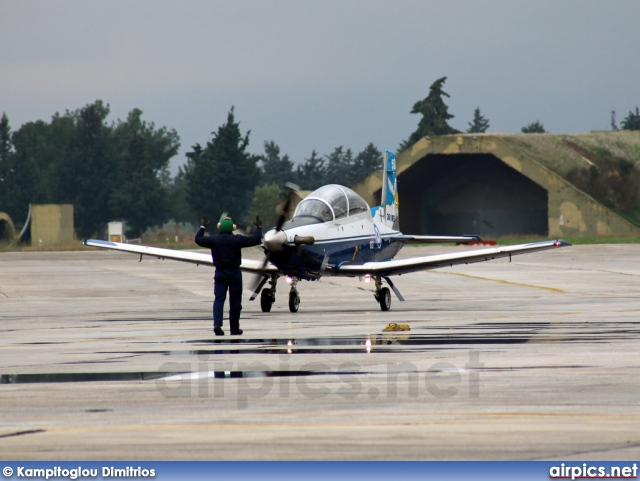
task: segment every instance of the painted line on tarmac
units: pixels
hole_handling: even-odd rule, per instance
[[[497,279],[493,279],[479,276],[475,276],[467,274],[451,272],[435,272],[433,273],[444,275],[450,275],[481,280],[495,282],[500,284],[517,286],[521,287],[525,287],[545,290],[550,292],[554,292],[558,293],[567,294],[567,292],[563,290],[556,288],[519,283]]]

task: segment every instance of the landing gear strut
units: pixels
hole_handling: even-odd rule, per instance
[[[382,287],[382,282],[380,276],[375,276],[375,284],[376,290],[374,294],[375,299],[379,304],[382,311],[388,311],[391,306],[391,298],[390,289],[386,287]]]
[[[275,301],[276,285],[278,276],[273,274],[269,280],[270,287],[268,288],[265,287],[261,292],[260,303],[262,312],[270,312],[272,305]]]
[[[289,306],[290,312],[294,313],[298,311],[300,302],[300,297],[298,292],[296,288],[298,280],[299,279],[293,278],[289,295]]]

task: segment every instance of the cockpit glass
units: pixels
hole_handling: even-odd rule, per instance
[[[349,206],[349,216],[364,212],[369,212],[370,210],[369,205],[355,192],[353,190],[343,186],[343,188],[348,198]]]
[[[313,217],[325,222],[333,220],[333,214],[329,206],[321,200],[307,198],[299,203],[294,214],[294,218],[298,217],[307,216]]]
[[[313,192],[298,205],[294,214],[294,218],[301,216],[310,216],[318,218],[325,222],[346,217],[346,216],[369,211],[367,203],[356,193],[352,189],[334,184],[330,184],[322,187]]]

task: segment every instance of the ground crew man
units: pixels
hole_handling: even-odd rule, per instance
[[[224,305],[228,289],[230,299],[229,322],[231,335],[240,335],[244,332],[240,328],[239,322],[241,309],[242,285],[242,277],[240,266],[242,258],[241,253],[241,248],[260,245],[262,236],[262,221],[257,215],[255,221],[256,229],[252,236],[248,236],[232,233],[236,228],[231,218],[226,217],[218,223],[219,234],[211,236],[205,236],[205,230],[209,223],[204,216],[201,225],[195,237],[196,244],[202,247],[210,248],[215,268],[214,283],[214,298],[213,309],[214,333],[218,336],[225,335],[222,329]]]

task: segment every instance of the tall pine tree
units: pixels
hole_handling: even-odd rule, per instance
[[[469,128],[467,129],[467,133],[485,133],[489,126],[489,120],[482,116],[480,112],[480,108],[479,107],[474,110],[474,117],[472,122],[468,124]]]
[[[447,77],[442,77],[434,82],[430,87],[428,96],[422,100],[415,103],[411,112],[413,114],[418,114],[422,115],[417,128],[400,146],[400,151],[404,150],[426,136],[432,136],[454,134],[460,132],[449,125],[447,122],[455,116],[448,112],[448,107],[445,103],[443,97],[451,97],[442,89]]]
[[[299,164],[295,172],[295,183],[299,185],[304,190],[314,190],[324,184],[325,182],[326,171],[323,157],[322,159],[314,148],[309,158],[307,158],[303,164]]]
[[[275,183],[283,190],[285,183],[293,181],[293,163],[287,154],[280,156],[280,148],[273,140],[264,142],[264,154],[258,157],[262,164],[262,179],[259,185],[265,185]]]
[[[191,152],[187,153],[188,160],[184,168],[184,172],[187,189],[187,200],[193,211],[217,221],[220,215],[225,212],[232,216],[236,221],[240,221],[248,212],[255,189],[260,179],[260,171],[257,163],[258,157],[247,152],[250,131],[243,137],[234,116],[234,107],[228,113],[227,122],[220,126],[204,149],[197,143]]]

